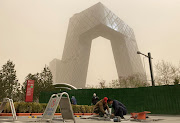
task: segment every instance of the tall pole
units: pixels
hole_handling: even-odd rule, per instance
[[[149,51],[148,56],[149,62],[150,72],[151,76],[152,86],[155,86],[154,79],[153,71],[152,64],[151,58],[152,60],[151,55],[151,53]]]

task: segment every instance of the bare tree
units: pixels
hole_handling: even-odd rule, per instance
[[[140,87],[144,87],[148,86],[148,84],[146,80],[144,79],[145,77],[139,74],[135,74],[130,76],[124,77],[125,76],[120,76],[118,80],[112,80],[110,83],[110,87],[113,88],[133,88]]]
[[[106,88],[106,84],[105,86],[106,82],[106,81],[102,79],[103,80],[100,80],[99,84],[99,88],[103,88],[101,89]]]
[[[164,60],[161,61],[156,63],[155,66],[155,71],[156,75],[155,80],[156,78],[156,83],[160,84],[159,85],[163,84],[165,85],[174,84],[172,83],[176,80],[174,79],[178,79],[179,81],[180,75],[180,68],[176,66],[169,62],[165,62]]]
[[[117,80],[113,80],[109,83],[109,87],[112,88],[120,88],[120,83],[119,79],[115,79]]]
[[[99,85],[91,85],[87,84],[85,88],[88,89],[95,89],[99,88]]]

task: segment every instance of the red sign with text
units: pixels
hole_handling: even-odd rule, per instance
[[[27,80],[27,84],[26,93],[26,97],[25,102],[33,102],[33,98],[34,86],[34,80]]]

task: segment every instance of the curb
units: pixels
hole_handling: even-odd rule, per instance
[[[43,115],[43,113],[16,113],[17,116],[39,116]],[[75,116],[90,115],[96,115],[98,114],[92,113],[74,113]],[[0,116],[12,116],[12,113],[0,113]],[[57,115],[55,116],[60,115],[61,115],[61,113],[56,113],[53,115]]]

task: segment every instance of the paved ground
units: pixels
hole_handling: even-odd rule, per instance
[[[180,123],[180,116],[174,115],[167,115],[155,116],[151,115],[153,116],[149,116],[150,118],[145,122],[164,123]],[[11,123],[9,122],[13,123],[11,122],[15,123],[29,123],[27,122],[34,123],[39,123],[34,121],[39,120],[34,118],[32,119],[33,118],[22,117],[18,117],[18,120],[20,121],[14,121],[14,122],[10,119],[7,119],[7,117],[1,117],[0,119],[0,123]],[[92,119],[86,119],[76,118],[76,123],[109,123],[114,121],[100,121]],[[62,120],[58,119],[60,120],[54,120],[53,123],[63,123]],[[128,120],[129,121],[120,121],[123,123],[123,122],[126,123],[134,123],[132,122],[136,123],[136,121],[132,121]],[[128,115],[124,117],[128,119],[130,116],[131,115]],[[67,123],[74,123],[71,121],[67,121]],[[159,120],[157,121],[153,121],[153,119],[155,120]]]

